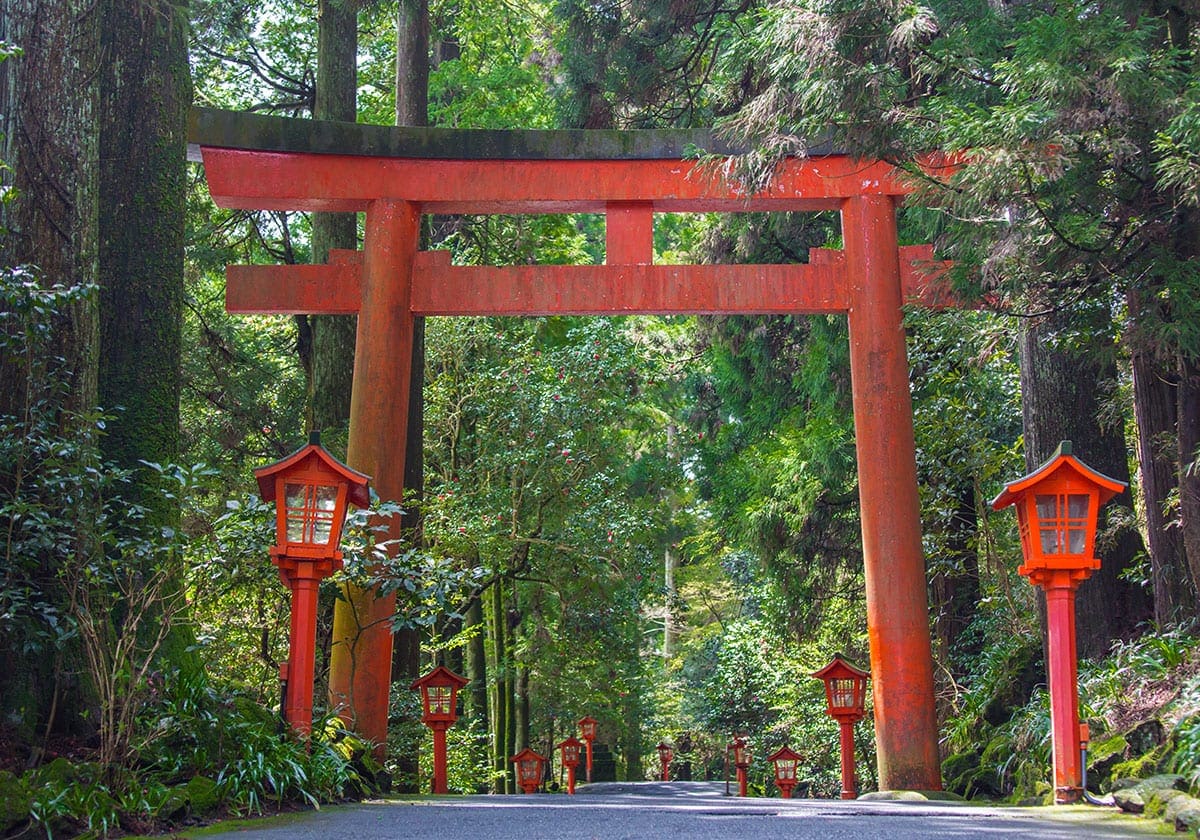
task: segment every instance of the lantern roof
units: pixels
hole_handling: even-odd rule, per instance
[[[785,745],[778,750],[767,757],[767,761],[774,762],[784,760],[798,761],[802,759],[801,755],[793,750],[789,746]]]
[[[834,654],[831,662],[811,675],[812,677],[824,680],[854,678],[866,679],[870,676],[869,672],[861,669],[847,662],[840,652]]]
[[[1126,489],[1127,484],[1096,471],[1073,455],[1071,441],[1062,441],[1052,456],[1044,463],[1028,475],[1007,484],[1004,489],[991,503],[993,510],[999,510],[1013,504],[1033,487],[1048,479],[1062,470],[1067,470],[1077,475],[1085,481],[1097,486],[1100,491],[1100,505]]]
[[[369,507],[369,476],[356,471],[334,458],[320,443],[319,431],[314,431],[310,434],[309,443],[283,459],[267,466],[255,470],[254,474],[258,484],[261,498],[266,502],[275,501],[275,476],[279,473],[302,465],[311,459],[316,459],[320,464],[346,481],[349,485],[347,495],[349,502],[360,508]]]
[[[583,748],[586,744],[577,738],[573,734],[556,745],[556,748],[561,748],[565,746],[569,746],[579,748]]]
[[[669,744],[664,741],[660,741],[656,746],[655,749],[661,751],[670,750],[674,750],[673,746]]]
[[[518,762],[528,760],[535,760],[540,762],[544,762],[545,758],[535,751],[527,747],[511,757],[509,762]]]
[[[439,665],[431,671],[413,681],[409,689],[419,689],[426,686],[436,687],[447,686],[452,686],[457,689],[463,688],[470,681],[452,671],[443,665]]]

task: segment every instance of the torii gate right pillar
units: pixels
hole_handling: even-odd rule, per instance
[[[851,289],[848,321],[872,682],[880,790],[941,790],[941,783],[931,650],[905,334],[902,323],[902,294],[894,199],[884,194],[849,198],[841,208],[847,279]]]

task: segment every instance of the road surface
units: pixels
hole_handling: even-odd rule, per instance
[[[407,837],[434,840],[643,840],[730,838],[734,840],[768,840],[877,838],[881,840],[940,840],[952,838],[979,840],[1114,840],[1152,836],[1156,822],[1120,816],[1113,810],[1085,806],[1025,808],[984,806],[937,802],[901,802],[727,797],[722,783],[702,782],[592,784],[580,787],[574,797],[561,794],[429,797],[373,801],[247,824],[223,832],[204,829],[203,840],[402,840]],[[171,837],[196,837],[184,829]]]

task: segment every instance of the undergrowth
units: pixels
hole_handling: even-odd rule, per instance
[[[336,718],[317,720],[309,743],[294,736],[275,715],[250,698],[215,690],[202,676],[178,680],[139,715],[139,741],[130,764],[116,768],[87,760],[87,755],[56,759],[19,777],[0,778],[0,796],[29,803],[27,820],[14,828],[15,836],[103,838],[128,832],[159,831],[221,815],[254,815],[295,805],[314,807],[362,794],[370,789],[374,773],[365,743],[343,730]]]
[[[1149,632],[1137,640],[1115,643],[1106,658],[1079,661],[1079,719],[1090,726],[1089,789],[1103,792],[1119,777],[1171,771],[1185,775],[1193,789],[1200,789],[1200,654],[1192,626]],[[1002,635],[978,654],[971,678],[943,727],[943,743],[949,756],[942,765],[947,788],[962,795],[1001,798],[1013,801],[1044,798],[1051,790],[1050,712],[1038,632]]]

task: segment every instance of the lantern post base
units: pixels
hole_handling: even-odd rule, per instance
[[[294,731],[307,738],[311,731],[317,609],[317,602],[320,580],[314,577],[287,576],[287,581],[292,591],[292,604],[290,624],[289,654],[286,684],[285,718]],[[287,558],[283,558],[283,568],[288,569]],[[297,564],[308,568],[313,564]],[[294,570],[296,563],[289,567]]]
[[[447,752],[446,731],[445,727],[431,726],[433,737],[433,777],[431,783],[431,794],[448,794],[447,766]]]
[[[840,734],[841,781],[842,785],[841,796],[842,800],[852,800],[857,798],[856,787],[856,775],[853,730],[854,720],[843,718],[839,720]]]
[[[1047,612],[1047,665],[1050,699],[1053,776],[1056,803],[1065,804],[1078,801],[1082,794],[1082,769],[1078,712],[1075,594],[1080,583],[1090,575],[1090,569],[1055,570],[1037,569],[1028,575],[1030,581],[1045,591]]]

